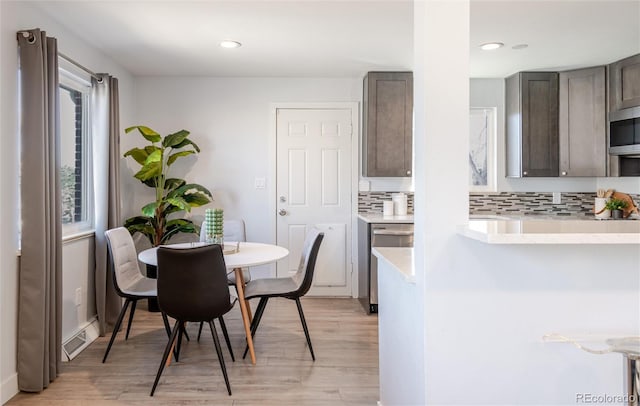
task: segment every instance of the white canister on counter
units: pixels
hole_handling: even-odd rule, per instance
[[[394,215],[407,215],[407,211],[408,201],[407,195],[404,193],[392,193],[392,199],[394,207]]]
[[[605,208],[607,201],[608,203],[609,198],[600,197],[596,197],[595,199],[594,206],[594,210],[595,218],[598,219],[607,219],[611,217],[611,213],[610,210],[606,210]]]
[[[391,200],[386,200],[384,201],[383,202],[383,216],[393,216],[394,212],[394,202]]]

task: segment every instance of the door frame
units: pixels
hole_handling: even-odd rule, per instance
[[[357,297],[358,293],[357,278],[357,219],[359,172],[359,143],[360,137],[359,102],[353,102],[286,102],[270,103],[269,110],[270,121],[269,126],[268,154],[269,158],[268,187],[269,210],[271,214],[269,222],[270,232],[273,243],[277,243],[277,207],[276,203],[277,195],[276,185],[277,177],[277,162],[276,158],[277,146],[277,109],[351,109],[352,130],[351,149],[351,190],[350,213],[351,221],[350,246],[347,252],[347,271],[351,280],[351,297]],[[272,278],[276,276],[275,264],[271,269]]]

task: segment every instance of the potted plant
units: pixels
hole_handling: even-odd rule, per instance
[[[605,208],[611,211],[612,219],[621,219],[623,216],[623,209],[627,207],[627,202],[621,199],[616,198],[612,198],[606,203]]]
[[[133,126],[126,129],[126,133],[136,130],[151,144],[141,148],[133,148],[125,153],[124,157],[131,157],[142,167],[134,176],[147,186],[155,189],[155,200],[142,207],[142,215],[131,217],[125,221],[125,226],[133,236],[137,232],[146,236],[153,247],[164,244],[172,237],[179,233],[199,233],[199,227],[190,220],[178,217],[170,218],[173,214],[183,211],[189,212],[191,208],[208,204],[212,199],[211,192],[206,188],[196,183],[188,183],[183,179],[168,177],[171,166],[180,158],[201,152],[199,147],[192,141],[188,137],[190,133],[184,129],[164,137],[147,126]]]

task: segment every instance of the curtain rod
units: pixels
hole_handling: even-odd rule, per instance
[[[101,82],[103,78],[74,60],[71,58],[60,52],[58,52],[58,56],[66,61],[70,63],[89,74],[91,76],[98,81]]]
[[[58,51],[58,56],[68,62],[72,64],[80,69],[84,71],[99,82],[102,82],[103,78],[87,68],[82,65],[73,59]],[[22,34],[24,37],[29,39],[29,43],[35,43],[35,37],[32,32],[28,31],[19,31],[19,34]]]

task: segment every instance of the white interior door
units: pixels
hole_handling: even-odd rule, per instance
[[[309,228],[316,227],[325,233],[317,261],[312,288],[309,294],[327,296],[351,296],[351,220],[352,202],[351,198],[352,109],[328,109],[278,108],[276,116],[276,155],[277,169],[276,201],[277,244],[288,248],[291,255],[277,264],[277,277],[287,276],[298,268],[304,239]]]

